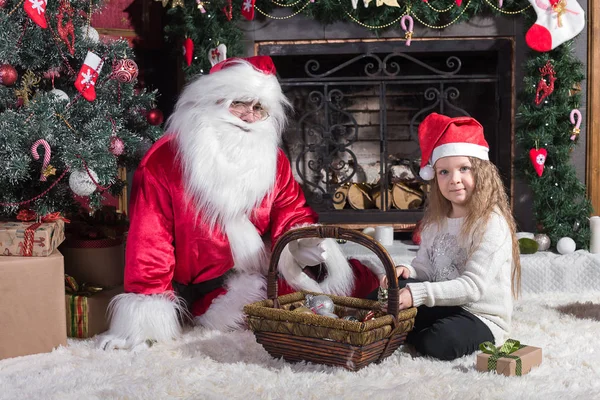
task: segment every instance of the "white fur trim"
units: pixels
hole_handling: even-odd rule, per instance
[[[431,180],[435,177],[435,172],[432,166],[428,164],[426,165],[420,169],[419,174],[422,179],[428,181],[426,180]]]
[[[451,156],[470,156],[485,160],[489,160],[488,154],[489,150],[487,147],[471,143],[447,143],[449,144],[438,145],[433,151],[430,159],[431,165],[435,165],[436,161],[441,158]]]
[[[354,288],[354,276],[353,271],[341,250],[340,246],[332,239],[325,239],[325,247],[327,255],[326,265],[328,274],[326,278],[320,283],[317,282],[303,272],[303,268],[294,258],[286,245],[279,258],[278,269],[282,276],[290,286],[297,290],[304,290],[342,296],[347,296],[351,294]]]
[[[266,299],[266,280],[263,275],[255,274],[235,274],[228,278],[225,283],[226,293],[216,298],[204,314],[195,318],[194,322],[207,328],[222,331],[229,331],[245,327],[245,316],[243,312],[243,307],[248,304]]]
[[[265,250],[264,243],[256,228],[250,221],[246,215],[240,217],[227,223],[226,229],[226,233],[229,240],[236,270],[249,273],[254,272],[266,274],[268,270],[268,258]]]
[[[104,338],[102,347],[106,347],[107,342],[111,340],[127,344],[128,349],[149,340],[163,342],[174,339],[180,336],[182,332],[182,327],[180,323],[180,315],[186,315],[187,311],[182,301],[171,293],[171,292],[159,294],[147,295],[131,293],[125,293],[115,296],[111,301],[108,308],[108,317],[110,321],[110,327]]]

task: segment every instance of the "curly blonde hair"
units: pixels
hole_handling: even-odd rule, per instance
[[[495,165],[489,161],[473,157],[468,157],[474,179],[474,190],[467,204],[468,213],[461,230],[461,237],[481,238],[486,225],[493,211],[497,209],[505,219],[511,232],[513,265],[512,266],[512,292],[514,297],[518,297],[521,284],[521,269],[518,242],[516,236],[516,224],[510,208],[510,203],[499,173]],[[442,225],[452,210],[452,203],[442,195],[435,176],[432,182],[427,207],[423,221],[423,227],[432,224]],[[475,248],[479,243],[474,243]]]

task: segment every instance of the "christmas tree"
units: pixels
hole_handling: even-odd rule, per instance
[[[101,1],[61,0],[0,0],[0,170],[0,216],[13,217],[19,209],[28,208],[40,216],[57,211],[67,213],[79,207],[74,195],[88,196],[91,209],[99,209],[106,194],[119,195],[125,183],[119,176],[120,167],[134,168],[143,153],[161,134],[162,113],[154,108],[156,93],[137,87],[138,68],[128,42],[123,40],[99,40],[98,34],[89,24],[92,14],[102,6]]]
[[[578,178],[571,161],[572,151],[578,142],[581,119],[578,109],[581,105],[580,100],[580,86],[585,77],[582,64],[573,54],[570,41],[547,53],[535,53],[525,64],[526,75],[518,115],[519,128],[516,134],[518,142],[523,151],[516,163],[516,170],[526,181],[534,192],[533,205],[538,232],[547,234],[554,245],[563,237],[571,237],[579,248],[588,248],[590,233],[588,218],[592,212],[592,206],[586,195],[586,187]]]

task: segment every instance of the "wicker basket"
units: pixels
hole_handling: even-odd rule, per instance
[[[413,328],[416,308],[398,311],[399,290],[393,261],[383,246],[368,236],[353,230],[330,226],[314,226],[292,230],[283,235],[275,245],[269,267],[267,293],[267,300],[250,304],[244,307],[250,329],[254,332],[257,341],[275,358],[283,357],[287,362],[305,361],[343,367],[355,371],[373,362],[379,362],[393,353],[404,341],[408,332]],[[389,282],[387,312],[382,311],[378,301],[329,295],[335,306],[335,313],[341,316],[347,315],[364,316],[371,310],[376,310],[374,318],[364,322],[360,322],[292,311],[296,307],[302,305],[306,294],[321,294],[302,291],[277,297],[278,262],[282,251],[289,242],[298,239],[311,237],[330,238],[353,241],[370,249],[378,256],[384,265]]]

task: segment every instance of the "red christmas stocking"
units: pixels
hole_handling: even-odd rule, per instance
[[[585,25],[585,16],[583,10],[576,0],[529,0],[537,15],[536,23],[527,31],[525,39],[529,47],[536,51],[543,52],[549,51],[578,35],[583,29]]]
[[[75,86],[87,101],[93,101],[96,99],[95,84],[101,70],[103,63],[102,59],[92,52],[88,51],[85,61],[80,70],[75,82]]]
[[[247,20],[251,21],[254,19],[255,9],[255,4],[256,0],[243,0],[241,13]]]
[[[33,21],[42,28],[47,28],[47,22],[45,16],[47,0],[25,0],[24,5],[24,9],[27,14]]]

